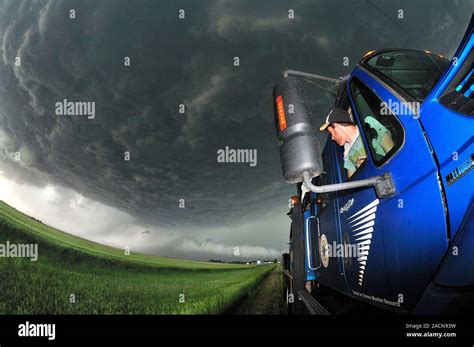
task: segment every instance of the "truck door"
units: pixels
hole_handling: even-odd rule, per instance
[[[404,101],[400,95],[361,66],[356,66],[347,87],[350,102],[348,106],[359,129],[366,155],[365,159],[349,179],[343,164],[343,149],[339,147],[337,157],[339,181],[358,180],[388,172],[392,175],[397,192],[393,197],[378,199],[373,188],[364,188],[338,192],[338,212],[343,242],[346,246],[343,265],[348,288],[353,296],[396,310],[410,310],[416,303],[431,280],[447,248],[446,225],[441,193],[437,175],[437,169],[418,119],[412,114],[399,114],[387,105],[393,105]]]
[[[421,106],[420,119],[430,141],[439,164],[440,176],[446,195],[447,205],[449,213],[450,237],[454,238],[460,226],[462,221],[473,201],[474,173],[474,116],[474,38],[473,34],[474,20],[473,16],[463,39],[450,63],[449,67],[427,97]]]

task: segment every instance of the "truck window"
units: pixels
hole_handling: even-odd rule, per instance
[[[416,100],[422,102],[433,88],[443,73],[449,67],[449,60],[432,53],[428,52],[409,50],[395,50],[391,51],[383,51],[367,58],[361,63],[372,72],[391,82],[390,84],[400,88]]]
[[[358,134],[351,143],[345,144],[343,148],[340,147],[336,148],[336,151],[339,162],[339,166],[342,171],[341,172],[342,177],[347,180],[351,178],[355,173],[360,171],[364,166],[367,159],[367,151],[363,140],[361,136],[360,127],[358,126],[353,114],[352,109],[349,105],[349,99],[347,99],[347,104],[341,105],[341,109],[342,108],[346,109],[354,123],[357,129]]]
[[[446,107],[458,113],[474,116],[474,49],[471,50],[458,72],[443,92],[442,96],[439,98],[439,102]]]
[[[350,84],[350,92],[354,103],[355,109],[360,121],[359,130],[364,133],[369,149],[373,161],[376,166],[380,166],[388,160],[401,146],[403,142],[403,130],[401,125],[390,109],[384,105],[382,101],[379,97],[357,78],[353,78]]]

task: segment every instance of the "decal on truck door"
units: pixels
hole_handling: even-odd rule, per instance
[[[320,251],[322,263],[325,268],[327,268],[329,264],[329,251],[328,242],[325,234],[322,234],[320,240]]]
[[[372,236],[374,229],[377,207],[379,203],[379,199],[376,199],[348,218],[348,222],[351,228],[357,248],[357,259],[359,264],[358,283],[362,287],[366,267],[370,249]]]

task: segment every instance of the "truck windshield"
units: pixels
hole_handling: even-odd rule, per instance
[[[365,59],[362,63],[372,71],[379,75],[381,75],[397,86],[402,89],[417,101],[422,102],[433,88],[443,73],[449,66],[450,61],[435,54],[421,51],[409,50],[393,50],[389,51],[383,51]]]

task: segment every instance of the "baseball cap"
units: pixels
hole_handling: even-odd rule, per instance
[[[331,123],[354,123],[351,117],[348,112],[344,109],[338,107],[331,110],[326,118],[325,123],[320,127],[320,131],[324,131],[329,125]]]

